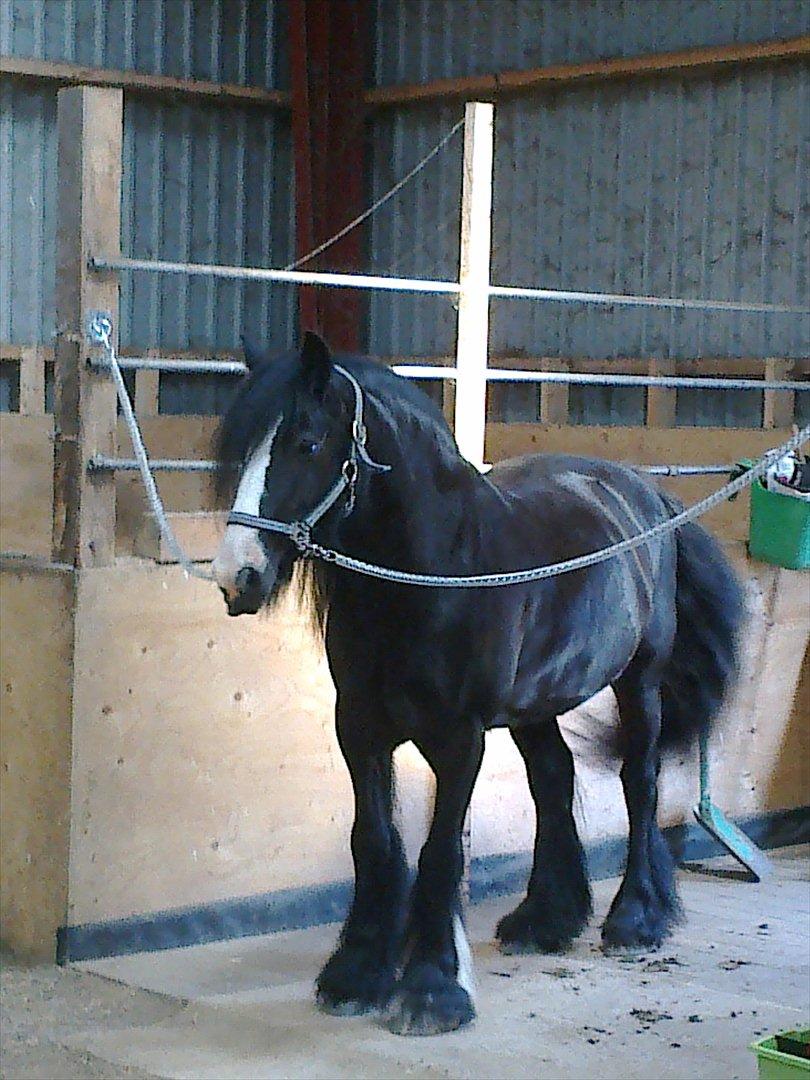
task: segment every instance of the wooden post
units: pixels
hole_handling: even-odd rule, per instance
[[[647,386],[646,427],[671,428],[676,426],[676,415],[677,393],[675,388]],[[661,376],[674,375],[676,371],[674,359],[653,358],[648,361],[647,375],[652,376]]]
[[[118,88],[72,87],[58,91],[58,181],[56,302],[57,316],[54,423],[55,433],[53,559],[77,566],[102,566],[114,560],[115,506],[115,481],[113,473],[89,475],[87,461],[95,454],[115,455],[116,443],[116,393],[109,374],[91,370],[86,362],[90,349],[86,339],[89,312],[100,310],[110,314],[117,340],[119,311],[117,274],[91,272],[87,265],[90,254],[120,255],[120,220],[123,93]]]
[[[21,415],[40,416],[45,415],[45,352],[41,346],[23,347],[21,353],[19,371],[19,411]]]
[[[458,373],[455,400],[455,436],[461,453],[475,465],[483,465],[485,436],[488,344],[493,150],[493,105],[484,103],[467,103],[465,110],[465,122],[460,244],[459,296],[456,363]]]
[[[569,383],[540,383],[540,423],[547,425],[567,425],[569,416]],[[540,370],[545,371],[570,371],[570,363],[552,358],[545,358],[541,361]]]
[[[137,416],[156,416],[159,412],[160,371],[140,369],[135,371],[135,388],[134,403]],[[161,350],[157,348],[151,348],[146,350],[146,356],[150,358],[160,358]]]
[[[763,421],[762,425],[764,429],[787,429],[791,427],[794,421],[795,395],[793,391],[764,390],[763,395]],[[794,361],[788,359],[770,358],[765,360],[765,372],[764,377],[766,381],[790,379],[794,366]]]

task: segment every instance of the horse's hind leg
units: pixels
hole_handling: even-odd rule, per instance
[[[564,948],[583,930],[591,912],[591,898],[584,855],[573,816],[574,766],[572,755],[560,732],[555,718],[509,730],[525,762],[530,788],[536,806],[537,822],[533,867],[526,897],[516,909],[499,922],[496,933],[504,952],[554,952]]]
[[[338,739],[350,772],[355,798],[355,818],[351,840],[355,872],[354,898],[341,934],[338,947],[321,972],[317,981],[317,1001],[320,1008],[333,1014],[354,1015],[385,1006],[392,990],[402,945],[408,881],[408,872],[400,838],[392,819],[393,781],[391,747],[373,736],[366,709],[355,710],[339,701],[337,713]]]
[[[624,762],[620,773],[630,822],[627,862],[624,880],[612,904],[602,930],[603,947],[607,950],[644,950],[658,947],[680,915],[674,876],[674,861],[656,820],[659,760],[658,746],[661,723],[660,664],[645,657],[642,651],[614,686],[619,707]]]

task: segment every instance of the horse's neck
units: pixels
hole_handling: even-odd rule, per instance
[[[369,480],[366,498],[359,498],[348,528],[352,546],[369,558],[417,572],[462,572],[473,569],[499,512],[498,497],[484,480],[460,455],[437,458],[435,449],[428,444],[390,454],[391,472]]]

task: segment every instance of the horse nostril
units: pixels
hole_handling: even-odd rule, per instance
[[[235,580],[235,587],[238,594],[245,594],[259,587],[261,582],[261,577],[257,570],[251,567],[243,567],[237,574]]]

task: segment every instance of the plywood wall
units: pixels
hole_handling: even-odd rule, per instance
[[[0,572],[0,736],[2,764],[2,813],[0,817],[0,869],[2,873],[2,940],[18,952],[38,958],[53,958],[56,929],[66,922],[68,895],[68,840],[70,821],[70,771],[73,628],[73,574],[63,571],[4,568]]]

